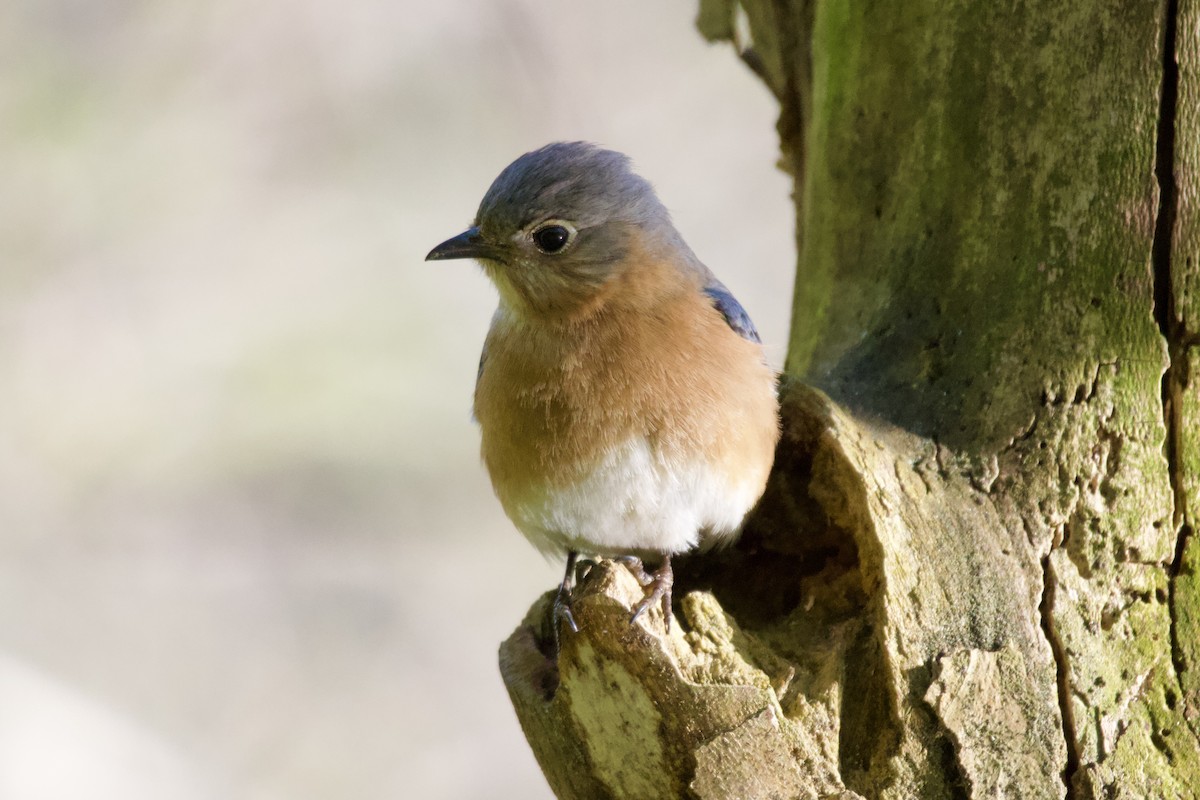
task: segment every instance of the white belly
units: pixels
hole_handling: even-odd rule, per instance
[[[734,480],[699,460],[680,463],[653,449],[645,438],[634,438],[613,452],[587,474],[567,487],[525,487],[519,491],[496,489],[508,515],[533,545],[548,555],[571,550],[598,555],[617,555],[640,551],[679,553],[693,548],[703,539],[706,545],[731,539],[761,493],[766,474],[737,476]]]

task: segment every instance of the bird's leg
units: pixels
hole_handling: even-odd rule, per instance
[[[649,582],[643,582],[645,593],[643,598],[634,609],[630,619],[631,625],[648,608],[657,601],[661,601],[665,624],[668,631],[670,630],[672,614],[671,606],[673,575],[669,554],[664,554],[661,566],[652,573]]]
[[[572,589],[575,582],[575,571],[578,555],[577,551],[568,551],[564,576],[554,600],[552,607],[552,626],[555,633],[556,646],[558,639],[559,622],[564,621],[569,625],[573,632],[577,633],[579,629],[571,610],[571,599]]]

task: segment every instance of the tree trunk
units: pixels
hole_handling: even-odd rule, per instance
[[[791,341],[782,390],[785,429],[769,491],[734,550],[679,560],[676,571],[678,623],[668,631],[657,614],[629,627],[628,608],[641,591],[624,567],[600,562],[576,593],[580,633],[564,636],[555,661],[543,597],[501,649],[501,669],[523,728],[559,798],[1190,798],[1200,796],[1200,548],[1192,534],[1200,487],[1200,394],[1189,378],[1199,366],[1200,262],[1200,0],[983,3],[743,0],[748,25],[735,24],[733,0],[703,0],[698,24],[707,38],[730,40],[779,99],[782,164],[795,176],[799,257]]]

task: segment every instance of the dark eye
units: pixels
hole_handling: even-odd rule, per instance
[[[532,235],[534,242],[538,249],[544,253],[551,254],[559,252],[571,241],[571,231],[563,225],[550,224],[536,230]]]

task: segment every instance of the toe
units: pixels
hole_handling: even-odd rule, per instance
[[[649,586],[654,580],[654,576],[646,570],[641,559],[636,556],[629,555],[617,556],[614,560],[625,565],[628,570],[643,587]]]

